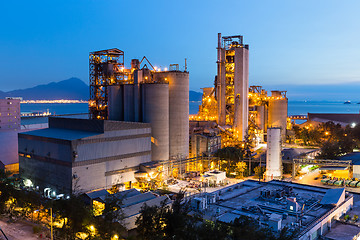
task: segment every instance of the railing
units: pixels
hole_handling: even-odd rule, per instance
[[[353,160],[340,160],[316,159],[311,159],[304,158],[300,159],[294,159],[293,162],[295,164],[300,164],[305,165],[309,164],[314,165],[318,165],[335,166],[344,166],[348,167],[351,165],[352,161]]]

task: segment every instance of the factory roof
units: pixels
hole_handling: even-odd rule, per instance
[[[341,202],[345,195],[345,188],[337,188],[335,189],[331,189],[327,190],[327,191],[320,203],[320,204],[327,205],[337,205]]]
[[[341,157],[340,160],[352,160],[352,164],[355,165],[360,165],[360,152],[355,152],[347,154],[346,155]]]
[[[76,130],[95,132],[103,133],[107,131],[126,130],[131,129],[150,128],[151,125],[148,123],[133,122],[115,121],[107,120],[87,119],[73,118],[65,117],[67,118],[61,117],[49,117],[49,128],[58,128]]]
[[[275,180],[268,182],[260,182],[252,180],[248,180],[243,182],[220,189],[211,193],[217,195],[217,203],[211,204],[205,209],[204,218],[209,219],[217,219],[223,222],[230,222],[241,216],[246,216],[258,219],[263,222],[277,219],[282,218],[282,225],[290,227],[298,223],[298,209],[303,209],[302,223],[300,231],[304,231],[309,228],[323,216],[327,214],[332,209],[327,204],[338,203],[342,201],[347,201],[353,197],[350,195],[345,195],[344,189],[336,189],[333,194],[327,192],[325,188]],[[292,208],[289,204],[288,198],[292,198],[297,205],[301,206],[298,208]],[[325,204],[319,204],[322,199]]]
[[[123,200],[123,207],[131,206],[132,205],[142,202],[150,200],[156,198],[156,197],[153,193],[149,192],[148,192],[141,194],[141,193],[137,195],[129,197],[127,197],[124,199]]]
[[[138,217],[140,214],[141,209],[145,204],[148,206],[156,206],[154,205],[160,206],[161,202],[166,201],[167,201],[167,204],[171,204],[171,200],[165,195],[164,196],[156,197],[154,194],[154,198],[144,198],[143,201],[134,203],[134,204],[126,206],[122,208],[124,216],[123,222],[124,222],[125,227],[129,230],[136,228],[136,226],[135,222]],[[151,193],[149,192],[149,194],[153,194]],[[145,194],[140,194],[143,195]]]
[[[45,128],[47,129],[43,129],[31,131],[19,134],[19,136],[24,136],[24,135],[41,137],[48,138],[58,139],[71,141],[74,140],[85,138],[98,135],[101,133],[95,132],[81,131],[77,130],[73,130],[57,128]]]

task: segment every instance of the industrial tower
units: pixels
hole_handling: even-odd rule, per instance
[[[89,67],[90,89],[89,111],[91,119],[108,119],[108,87],[111,85],[119,85],[127,80],[126,75],[124,71],[124,52],[118,49],[115,48],[111,49],[93,52],[89,53]]]
[[[236,36],[227,36],[221,37],[221,33],[218,33],[217,62],[218,72],[216,80],[216,96],[218,104],[218,124],[223,126],[226,125],[233,125],[234,132],[239,139],[244,139],[248,125],[249,105],[248,101],[249,83],[249,45],[243,45],[243,36],[238,35]]]

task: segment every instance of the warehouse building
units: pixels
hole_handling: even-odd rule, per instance
[[[350,211],[355,203],[353,194],[346,193],[344,188],[335,189],[331,189],[274,180],[267,182],[260,182],[252,180],[249,180],[209,193],[193,197],[190,203],[195,211],[201,211],[205,219],[223,222],[230,223],[241,216],[246,216],[258,220],[261,226],[271,228],[275,233],[286,227],[290,230],[297,230],[297,239],[303,240],[314,239],[318,239],[322,236],[331,231],[332,227],[339,219]]]
[[[144,123],[124,122],[101,120],[78,119],[49,117],[49,128],[19,134],[19,151],[20,173],[27,185],[39,188],[47,195],[53,197],[60,194],[68,194],[72,191],[78,191],[85,192],[103,188],[107,189],[115,185],[123,185],[129,189],[135,180],[134,174],[139,168],[140,163],[151,162],[151,131],[150,124]]]

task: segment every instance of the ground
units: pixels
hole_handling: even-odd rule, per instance
[[[14,223],[9,223],[6,218],[1,218],[0,221],[0,226],[3,231],[9,240],[25,240],[46,239],[51,239],[49,238],[44,237],[44,233],[42,233],[42,237],[39,237],[41,233],[35,234],[33,232],[33,224],[29,223],[25,221],[18,221]],[[0,240],[5,240],[5,238],[1,232],[0,235]],[[49,232],[48,235],[50,234]]]
[[[185,189],[186,191],[186,195],[191,195],[200,193],[200,191],[199,190],[195,188],[190,188],[185,186],[189,185],[189,182],[181,180],[177,180],[178,183],[173,185],[169,185],[168,188],[169,191],[174,192],[176,193],[180,191],[180,189]],[[227,186],[235,184],[240,182],[246,180],[245,178],[243,179],[238,179],[228,178],[225,180],[229,181],[229,184],[225,186],[201,188],[201,192],[212,192],[218,190]]]
[[[319,186],[327,188],[340,188],[337,186],[328,185],[321,183],[321,180],[322,174],[320,174],[318,169],[317,169],[313,171],[308,173],[301,176],[301,178],[298,178],[294,181],[292,182],[295,182],[303,184],[311,185],[315,186]],[[357,188],[352,187],[344,186],[346,190],[347,191],[356,193],[360,193],[360,188],[357,187]],[[291,178],[289,178],[287,179],[284,180],[291,181]]]

